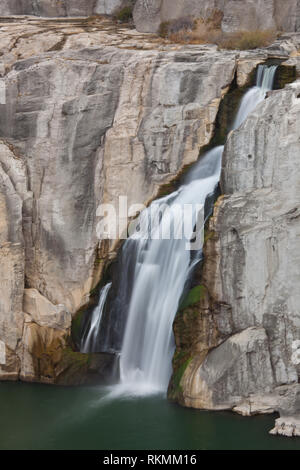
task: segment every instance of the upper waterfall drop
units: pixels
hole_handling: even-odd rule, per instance
[[[247,117],[256,107],[260,102],[264,100],[268,92],[273,89],[274,81],[277,68],[276,65],[268,67],[264,65],[259,65],[257,71],[256,86],[252,87],[244,96],[241,102],[241,104],[234,122],[233,129],[237,129],[244,122]]]
[[[190,170],[183,180],[182,185],[176,192],[152,203],[150,207],[141,213],[137,225],[137,229],[125,243],[123,247],[121,262],[121,280],[126,286],[128,302],[128,313],[120,359],[120,368],[121,378],[120,391],[129,394],[141,394],[166,391],[172,371],[171,364],[175,346],[172,329],[173,322],[183,293],[195,265],[201,258],[202,244],[194,256],[187,246],[191,241],[198,216],[199,207],[205,204],[208,197],[214,194],[220,180],[223,146],[218,146],[206,153]],[[259,66],[257,72],[257,83],[243,97],[233,128],[239,127],[246,118],[266,96],[267,91],[271,90],[276,70],[275,66]],[[182,208],[191,204],[189,231],[184,230],[185,219]],[[160,235],[169,229],[170,239],[165,238]],[[128,260],[134,260],[134,266],[128,264]],[[184,232],[184,237],[178,236]],[[205,228],[203,223],[201,229]],[[122,294],[124,299],[123,286]]]

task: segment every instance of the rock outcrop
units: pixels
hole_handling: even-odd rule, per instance
[[[79,17],[89,16],[95,14],[105,14],[109,15],[115,12],[119,8],[128,4],[128,0],[46,0],[1,0],[0,9],[0,15],[4,16],[19,15],[34,15],[44,17],[72,17],[81,16]]]
[[[299,342],[300,338],[299,319],[299,291],[297,287],[300,281],[299,261],[300,243],[300,227],[299,206],[300,172],[298,162],[300,151],[300,82],[298,81],[283,89],[270,93],[268,98],[252,113],[241,127],[230,134],[225,148],[222,177],[222,191],[225,195],[217,203],[214,215],[210,222],[210,235],[206,243],[203,282],[209,294],[199,310],[214,333],[210,344],[203,344],[188,363],[180,383],[182,402],[188,406],[213,409],[232,409],[243,414],[280,411],[281,417],[272,433],[292,435],[299,433]]]
[[[258,30],[277,29],[287,31],[300,31],[300,4],[299,0],[253,0],[137,0],[134,10],[134,21],[136,26],[139,31],[150,32],[155,32],[159,30],[160,23],[188,16],[207,19],[212,15],[213,11],[218,10],[223,13],[222,28],[223,32],[231,32],[245,30]]]

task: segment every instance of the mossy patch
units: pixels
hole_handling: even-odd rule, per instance
[[[180,388],[181,386],[180,384],[184,374],[186,370],[192,359],[190,358],[184,362],[179,369],[175,372],[174,376],[173,381],[175,388]]]
[[[74,352],[71,348],[65,348],[62,352],[62,356],[60,364],[60,367],[63,372],[59,374],[56,380],[56,384],[67,385],[80,385],[84,384],[87,380],[87,376],[89,368],[91,361],[91,356],[88,354],[83,354],[78,352]]]
[[[70,348],[65,348],[62,352],[62,357],[58,369],[57,368],[56,384],[60,385],[69,386],[90,385],[101,384],[103,385],[112,383],[113,377],[112,371],[115,371],[115,363],[116,357],[111,354],[94,353],[86,354],[75,352]]]
[[[77,352],[74,352],[70,347],[63,349],[63,355],[62,353],[63,360],[65,360],[71,364],[77,366],[75,367],[89,366],[90,364],[90,355]]]
[[[204,298],[207,290],[205,286],[201,285],[200,285],[193,288],[189,291],[187,295],[181,303],[179,309],[181,311],[196,304],[200,302],[200,300]]]
[[[168,392],[168,396],[169,400],[174,401],[180,401],[180,397],[182,396],[183,390],[181,385],[181,381],[186,370],[192,359],[193,358],[189,358],[175,371],[174,371],[169,387]]]
[[[204,245],[210,240],[214,238],[216,234],[215,233],[214,231],[207,228],[207,226],[205,227],[204,240]],[[216,206],[216,203],[215,204]]]

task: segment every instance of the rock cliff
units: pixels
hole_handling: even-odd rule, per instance
[[[300,31],[300,0],[243,0],[1,0],[0,9],[0,16],[23,15],[34,15],[44,17],[86,17],[97,14],[111,15],[119,9],[128,6],[133,9],[134,24],[139,32],[157,32],[161,23],[188,16],[205,19],[210,17],[213,11],[219,10],[223,14],[222,27],[223,32],[232,32],[241,30],[274,29],[286,31]]]
[[[223,13],[222,28],[223,32],[231,32],[243,30],[272,29],[277,29],[287,31],[299,31],[300,27],[300,4],[299,0],[254,0],[137,0],[134,10],[134,19],[136,27],[139,31],[150,32],[158,31],[159,27],[162,22],[168,21],[188,16],[209,18],[214,10],[218,10]]]
[[[210,225],[206,244],[203,278],[205,293],[195,310],[201,316],[197,321],[206,333],[199,337],[181,378],[180,400],[188,406],[212,409],[232,409],[244,415],[276,411],[282,413],[273,433],[292,435],[300,435],[299,422],[299,363],[299,285],[300,279],[298,254],[300,249],[299,191],[300,177],[298,161],[300,150],[300,82],[298,81],[283,89],[270,93],[268,98],[252,113],[241,127],[230,134],[225,149],[222,176],[222,196],[217,203]],[[178,349],[183,330],[178,318],[176,328]],[[183,312],[178,315],[189,315]]]
[[[39,380],[49,382],[57,380],[60,352],[67,344],[72,316],[88,301],[90,292],[99,281],[103,262],[111,256],[97,238],[97,209],[100,203],[112,203],[118,208],[118,196],[128,196],[128,207],[133,203],[145,203],[156,195],[161,185],[173,179],[184,166],[197,160],[200,147],[208,144],[213,134],[214,124],[220,101],[233,79],[237,61],[235,52],[217,52],[215,46],[183,48],[161,45],[156,38],[139,36],[134,30],[117,29],[108,22],[57,22],[33,20],[4,22],[0,31],[2,48],[1,65],[3,76],[1,84],[5,89],[5,103],[0,105],[1,234],[1,278],[0,339],[6,350],[6,359],[0,367],[0,377],[7,379]],[[35,359],[41,356],[38,366]]]
[[[299,69],[299,34],[287,35],[268,49],[252,52],[218,51],[216,46],[182,46],[165,43],[156,37],[95,19],[50,20],[30,18],[0,20],[0,108],[0,379],[68,383],[67,372],[89,367],[85,357],[71,351],[69,346],[71,321],[78,310],[88,302],[91,292],[100,280],[103,269],[115,254],[116,246],[100,243],[96,233],[99,203],[112,203],[117,207],[120,194],[128,197],[128,204],[149,202],[188,165],[196,161],[201,150],[212,141],[222,98],[233,88],[247,86],[257,64],[273,59]],[[298,263],[299,233],[299,179],[297,163],[299,152],[299,86],[297,82],[285,89],[274,92],[229,139],[226,147],[222,181],[223,197],[218,201],[207,235],[202,289],[198,304],[178,315],[175,326],[180,371],[175,398],[185,405],[213,409],[234,409],[244,414],[280,410],[282,415],[273,432],[297,433],[299,361]],[[98,358],[108,368],[109,361]]]
[[[89,16],[95,14],[112,14],[116,9],[128,4],[128,0],[1,0],[0,11],[0,15],[4,16],[19,15],[33,15],[45,17],[64,17],[68,16],[72,17],[81,16]]]

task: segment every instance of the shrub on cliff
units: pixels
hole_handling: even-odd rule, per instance
[[[133,9],[136,2],[136,0],[127,0],[129,1],[125,2],[125,6],[119,8],[115,11],[113,16],[116,20],[121,22],[123,23],[127,23],[132,22],[133,18]]]
[[[131,21],[132,19],[132,8],[130,5],[119,10],[115,13],[115,18],[119,21],[123,23],[126,23]]]
[[[190,17],[184,17],[173,21],[161,23],[159,32],[160,36],[169,40],[175,43],[184,44],[215,44],[224,49],[237,49],[241,50],[254,49],[270,45],[277,38],[277,32],[273,30],[261,31],[243,31],[227,34],[222,32],[221,27],[223,13],[218,10],[214,10],[210,17],[205,19],[201,18],[193,19]]]
[[[191,17],[184,17],[171,21],[162,23],[160,27],[159,33],[161,37],[167,38],[174,42],[182,43],[205,42],[209,35],[217,33],[221,33],[221,25],[223,14],[219,9],[215,9],[208,18],[199,18],[195,19]]]
[[[272,30],[268,30],[266,31],[242,31],[227,35],[223,36],[218,43],[221,48],[230,49],[236,49],[243,50],[254,49],[267,46],[271,44],[277,37],[276,31]]]
[[[185,41],[189,38],[191,33],[195,27],[195,21],[190,17],[183,17],[178,19],[171,21],[161,23],[159,30],[159,35],[164,38],[168,38],[174,42],[178,42]]]

